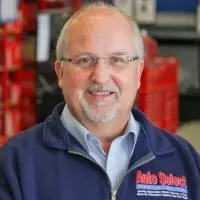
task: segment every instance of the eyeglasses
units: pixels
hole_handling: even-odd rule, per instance
[[[96,65],[99,59],[104,59],[104,61],[114,68],[118,68],[118,69],[122,68],[126,68],[130,62],[132,62],[138,60],[139,58],[138,56],[134,57],[130,57],[126,55],[113,55],[109,57],[99,57],[95,55],[91,54],[83,54],[81,55],[77,55],[72,57],[66,58],[68,57],[62,57],[61,61],[63,61],[71,63],[77,67],[82,68],[87,68],[92,67]]]

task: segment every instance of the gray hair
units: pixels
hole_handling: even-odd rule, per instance
[[[128,21],[132,28],[133,32],[133,36],[135,43],[136,51],[140,60],[143,61],[144,59],[144,46],[142,37],[138,26],[135,20],[130,18],[129,16],[117,8],[109,4],[99,2],[97,3],[93,3],[81,8],[81,9],[73,14],[67,21],[62,29],[57,42],[56,49],[56,57],[60,62],[64,56],[64,52],[66,52],[66,36],[65,34],[69,26],[78,15],[84,12],[89,9],[94,8],[109,8],[115,11],[120,14]]]

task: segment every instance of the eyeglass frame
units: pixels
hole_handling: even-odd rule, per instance
[[[92,65],[96,65],[97,64],[99,59],[104,59],[105,62],[108,63],[110,57],[99,57],[95,55],[91,55],[85,54],[85,55],[92,57],[96,60],[95,61],[91,66],[87,66],[87,67],[91,67]],[[74,64],[74,59],[80,55],[75,55],[71,57],[61,57],[61,61],[72,63],[72,64],[77,66],[79,64],[75,63]],[[126,57],[126,61],[127,63],[125,64],[129,64],[129,63],[134,61],[139,60],[139,56],[132,57],[128,56]],[[84,54],[82,55],[83,57],[84,55]],[[117,56],[116,54],[115,56]]]

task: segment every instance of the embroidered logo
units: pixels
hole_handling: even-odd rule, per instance
[[[149,172],[144,173],[138,170],[136,173],[136,182],[137,196],[156,197],[169,197],[177,199],[183,199],[187,200],[188,198],[188,192],[187,187],[186,180],[185,176],[176,176],[171,173],[169,174],[163,172],[159,172],[156,174]]]

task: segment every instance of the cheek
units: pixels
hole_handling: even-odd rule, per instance
[[[118,87],[120,91],[120,100],[122,106],[123,104],[124,109],[128,109],[133,106],[132,105],[135,99],[137,91],[138,83],[138,74],[136,69],[132,70],[127,73],[114,78],[113,79],[115,83]]]
[[[130,71],[128,72],[115,77],[113,77],[113,79],[115,83],[118,87],[120,91],[121,95],[127,94],[125,95],[131,95],[135,93],[136,90],[137,92],[138,82],[138,74],[136,70],[132,70],[130,73]]]
[[[65,98],[70,99],[74,100],[72,101],[77,101],[78,97],[79,99],[80,97],[84,91],[84,89],[87,83],[87,75],[80,72],[81,71],[71,70],[66,70],[66,71],[63,75],[63,91]]]

